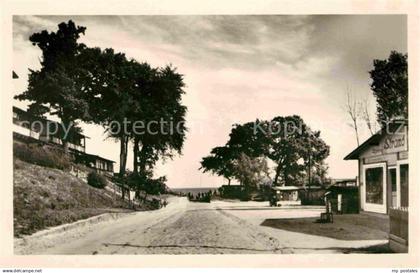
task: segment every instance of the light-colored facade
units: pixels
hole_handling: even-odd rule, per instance
[[[16,107],[13,107],[13,130],[14,136],[29,142],[33,142],[42,143],[50,145],[62,145],[62,141],[58,136],[45,131],[48,125],[44,126],[40,126],[40,124],[55,124],[55,122],[45,119],[37,119],[25,111]],[[70,135],[73,137],[68,141],[68,146],[73,156],[76,163],[80,163],[93,169],[98,173],[110,177],[114,175],[113,168],[114,161],[96,155],[88,154],[86,152],[86,138],[88,137],[76,132]]]
[[[408,157],[408,126],[404,123],[395,123],[391,126],[374,135],[357,148],[344,159],[349,160],[358,160],[358,165],[359,175],[358,184],[360,192],[360,206],[361,210],[365,211],[388,214],[390,208],[408,207],[409,164]]]

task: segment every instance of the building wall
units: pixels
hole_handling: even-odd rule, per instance
[[[22,135],[32,137],[32,138],[46,142],[50,142],[54,143],[58,145],[62,145],[61,139],[56,136],[49,135],[47,131],[47,126],[48,122],[54,123],[52,121],[42,120],[42,124],[45,126],[40,126],[36,123],[32,123],[35,121],[41,121],[29,114],[23,110],[15,110],[15,107],[13,110],[13,131]],[[78,151],[85,152],[84,141],[84,136],[80,135],[81,140],[77,142],[69,140],[69,148],[73,149]]]

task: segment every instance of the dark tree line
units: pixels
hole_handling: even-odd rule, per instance
[[[379,129],[383,129],[388,124],[397,121],[408,121],[408,55],[400,53],[392,50],[389,57],[383,60],[379,59],[373,60],[373,68],[369,73],[371,79],[370,86],[372,93],[376,100],[376,123],[373,117],[369,112],[369,102],[368,98],[357,98],[349,92],[352,90],[347,91],[346,111],[351,119],[351,126],[354,130],[358,146],[359,144],[359,130],[360,122],[364,122],[366,126],[372,135],[376,133],[376,125],[379,125]]]
[[[377,59],[373,61],[373,70],[370,71],[371,82],[370,86],[377,103],[377,120],[379,124],[384,125],[384,123],[391,121],[394,119],[408,119],[408,55],[393,51],[392,51],[388,59],[382,60]]]
[[[256,183],[263,178],[267,168],[265,160],[270,159],[274,164],[274,185],[296,185],[322,183],[326,176],[327,167],[324,161],[329,156],[329,146],[321,139],[319,131],[313,131],[300,117],[296,116],[276,117],[269,121],[258,120],[240,125],[236,124],[230,133],[228,142],[223,146],[213,148],[209,156],[203,158],[201,162],[201,170],[222,176],[228,180],[237,179],[241,184],[250,179]],[[248,173],[247,177],[243,176]]]

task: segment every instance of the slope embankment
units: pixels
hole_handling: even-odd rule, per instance
[[[129,204],[121,199],[121,197],[105,189],[99,189],[92,187],[80,179],[65,171],[32,164],[16,159],[14,161],[14,187],[13,191],[14,195],[14,236],[19,237],[23,235],[31,234],[35,232],[46,228],[76,221],[109,212],[128,212],[132,211]]]

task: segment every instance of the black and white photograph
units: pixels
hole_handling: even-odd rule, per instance
[[[407,16],[401,15],[216,15],[142,16],[55,16],[14,15],[13,20],[13,119],[13,206],[14,250],[16,254],[203,254],[408,253],[409,197]]]
[[[374,2],[324,0],[306,4],[284,0],[255,2],[244,0],[216,4],[158,0],[93,2],[75,0],[66,4],[44,0],[6,0],[0,13],[2,24],[1,100],[2,188],[0,195],[0,246],[0,268],[3,273],[41,273],[51,268],[135,269],[160,267],[209,268],[319,268],[388,268],[388,272],[417,272],[419,248],[419,214],[418,156],[420,66],[418,1],[388,0]]]

